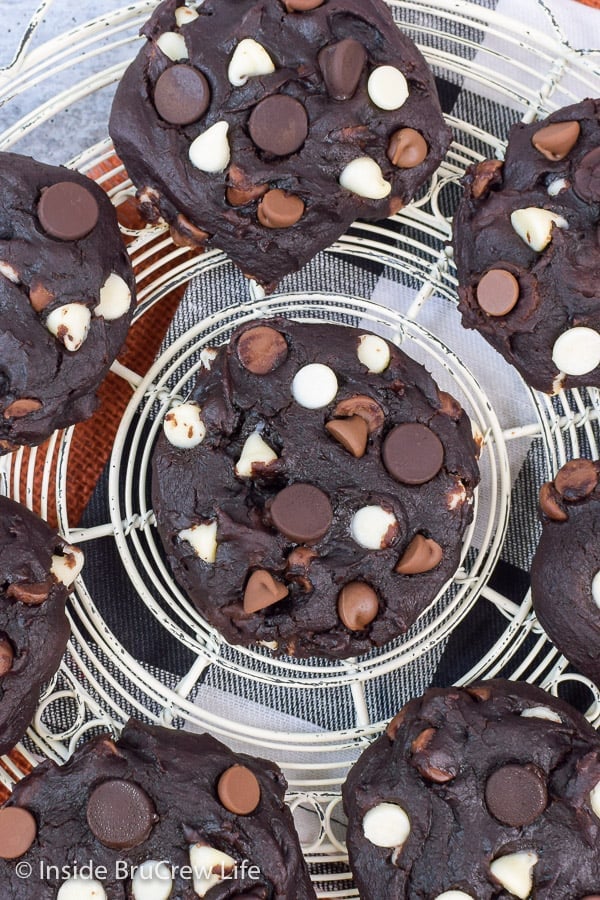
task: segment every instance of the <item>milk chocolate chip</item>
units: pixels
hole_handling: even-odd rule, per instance
[[[575,502],[583,499],[593,492],[598,484],[598,475],[594,461],[582,458],[569,461],[558,472],[554,481],[555,488],[564,499],[570,502]]]
[[[565,158],[574,147],[579,138],[581,130],[579,122],[575,121],[550,124],[535,133],[532,139],[533,146],[547,159],[553,161],[559,161]]]
[[[480,280],[476,290],[477,301],[482,310],[491,316],[505,316],[515,307],[519,298],[520,289],[518,281],[512,273],[502,269],[491,269]]]
[[[376,618],[379,608],[379,601],[376,593],[371,586],[363,582],[354,581],[347,584],[343,587],[338,596],[337,607],[339,618],[350,631],[361,631]]]
[[[267,570],[257,570],[252,573],[247,583],[244,595],[243,605],[245,613],[254,613],[270,606],[276,603],[288,595],[288,589],[284,584],[278,581]]]
[[[280,189],[272,189],[265,194],[258,206],[257,213],[259,221],[263,226],[274,229],[291,227],[299,221],[304,213],[305,206],[303,201],[295,195],[287,193]]]
[[[0,634],[0,677],[6,675],[12,668],[14,657],[14,651],[11,642],[5,634]]]
[[[362,457],[366,450],[368,435],[368,427],[366,421],[358,415],[345,419],[334,419],[328,422],[325,426],[330,435],[356,458]]]
[[[220,777],[217,788],[218,797],[222,805],[231,812],[237,815],[249,815],[259,806],[261,794],[259,782],[253,772],[243,765],[234,765],[225,771]]]
[[[394,571],[400,574],[409,575],[419,574],[427,572],[435,568],[441,561],[443,554],[442,549],[438,543],[432,539],[427,538],[421,534],[417,534],[410,543],[403,555],[396,565]]]
[[[551,482],[547,482],[540,487],[539,504],[542,512],[551,520],[564,522],[569,518],[568,514],[562,505],[560,496]]]
[[[288,11],[289,12],[300,12],[313,10],[321,6],[324,2],[324,0],[283,0]]]
[[[256,326],[244,332],[239,339],[237,345],[237,354],[240,361],[247,370],[256,375],[266,375],[276,370],[285,360],[288,354],[288,347],[285,337],[274,328],[267,326]]]
[[[22,418],[42,408],[42,403],[36,399],[26,398],[21,398],[12,402],[4,411],[3,415],[5,419],[12,418]]]
[[[428,146],[422,135],[417,131],[411,128],[404,128],[395,132],[391,137],[388,145],[387,156],[391,163],[398,168],[409,169],[421,164],[426,158],[428,154]]]
[[[37,825],[33,816],[28,810],[14,806],[0,808],[0,858],[9,860],[23,856],[31,847],[37,835]]]

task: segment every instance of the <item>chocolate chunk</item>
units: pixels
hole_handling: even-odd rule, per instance
[[[328,422],[325,426],[330,435],[336,440],[355,457],[359,458],[363,456],[366,450],[368,435],[368,427],[366,422],[361,416],[355,415],[351,417],[343,419],[334,419]]]
[[[257,326],[244,332],[240,337],[237,343],[237,354],[240,361],[247,370],[256,375],[265,375],[275,371],[285,360],[288,354],[288,347],[285,337],[275,329],[265,326]]]
[[[265,98],[259,102],[251,113],[248,125],[248,129],[253,142],[261,149],[267,153],[277,156],[284,156],[296,152],[303,144],[308,133],[308,118],[304,106],[296,99],[284,94],[276,94]]]
[[[568,514],[562,505],[560,496],[551,482],[547,482],[540,487],[539,500],[539,504],[542,512],[549,518],[555,521],[563,522],[568,520]]]
[[[326,0],[284,0],[284,3],[288,12],[300,12],[313,10],[321,6]]]
[[[379,610],[379,602],[375,590],[369,585],[363,582],[354,581],[345,585],[339,593],[337,607],[339,618],[350,631],[361,631],[375,619]]]
[[[396,565],[394,571],[400,574],[409,575],[420,574],[430,571],[436,567],[442,559],[443,553],[442,549],[438,543],[432,539],[427,538],[421,534],[417,534],[410,543],[401,558]]]
[[[270,512],[273,523],[277,529],[294,542],[306,544],[317,541],[326,534],[331,524],[333,515],[329,499],[325,493],[312,485],[301,483],[296,483],[285,488],[277,494],[270,508]]]
[[[72,241],[81,239],[88,235],[95,227],[98,221],[99,213],[98,203],[92,193],[84,187],[76,182],[70,181],[56,183],[42,190],[37,210],[39,221],[45,232],[51,236],[66,241]]]
[[[251,574],[245,589],[243,605],[245,613],[253,613],[268,607],[276,603],[288,595],[289,591],[285,585],[277,580],[267,570],[257,570]]]
[[[95,788],[89,798],[87,808],[87,820],[90,830],[101,843],[110,848],[119,850],[134,848],[147,840],[158,819],[153,802],[142,788],[134,782],[117,779],[112,779],[102,783]]]
[[[11,642],[5,634],[0,634],[0,677],[5,675],[12,669],[14,658],[14,651]]]
[[[387,155],[391,163],[398,168],[409,169],[413,168],[422,163],[426,158],[428,154],[428,146],[422,135],[414,129],[410,128],[403,128],[393,133],[388,144]]]
[[[319,53],[318,60],[329,95],[336,100],[345,100],[351,98],[356,90],[367,59],[367,54],[363,45],[353,38],[347,38],[324,48]]]
[[[178,125],[185,125],[193,123],[202,117],[210,105],[210,88],[204,75],[197,69],[189,65],[177,64],[164,70],[157,80],[154,91],[154,103],[158,113],[168,123]]]
[[[394,428],[385,439],[382,453],[385,466],[394,479],[405,484],[416,485],[424,484],[434,478],[442,467],[444,458],[444,448],[439,438],[431,429],[421,423],[405,423]]]
[[[33,606],[39,605],[44,602],[48,598],[52,584],[51,580],[39,583],[27,583],[17,582],[10,585],[7,589],[7,597],[14,600]]]
[[[581,198],[589,202],[596,203],[600,202],[600,147],[596,147],[584,156],[575,172],[573,184],[576,192]]]
[[[519,298],[520,290],[518,281],[512,273],[502,269],[491,269],[483,276],[478,285],[476,294],[478,303],[483,311],[492,316],[503,316],[509,313],[515,306]]]
[[[265,194],[258,206],[257,215],[260,223],[264,226],[270,228],[287,228],[297,223],[303,216],[305,207],[304,202],[295,195],[287,193],[280,189],[272,189]]]
[[[570,502],[575,502],[583,499],[593,492],[598,484],[598,473],[594,462],[587,459],[575,459],[566,463],[557,474],[554,481],[555,488],[564,499]]]
[[[34,280],[31,285],[29,292],[30,303],[36,312],[42,312],[55,298],[54,293],[47,288],[43,283],[38,280]]]
[[[0,808],[0,858],[9,860],[23,856],[30,848],[35,840],[37,833],[37,824],[32,814],[26,809],[14,806]]]
[[[487,781],[485,791],[486,804],[491,814],[499,821],[511,827],[520,827],[532,824],[546,809],[548,798],[544,774],[533,766],[507,765],[493,772]]]
[[[573,149],[579,138],[581,130],[579,122],[575,121],[553,123],[540,129],[532,136],[532,144],[544,157],[552,161],[559,161],[565,158]]]
[[[5,409],[3,414],[5,419],[14,418],[22,418],[42,408],[42,404],[39,400],[28,398],[21,398],[14,401]]]
[[[248,815],[255,811],[260,802],[261,792],[259,783],[253,772],[244,765],[234,765],[223,772],[219,779],[217,789],[218,796],[222,805],[231,812],[237,815]]]
[[[349,417],[358,416],[364,419],[367,424],[369,434],[373,433],[382,427],[385,421],[385,415],[380,405],[371,397],[364,395],[357,395],[340,401],[334,409],[334,417]]]

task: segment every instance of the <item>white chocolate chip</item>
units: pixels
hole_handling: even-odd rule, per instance
[[[51,559],[51,572],[57,580],[67,587],[72,585],[82,570],[85,558],[83,553],[78,547],[71,545],[66,545],[63,549],[63,555],[53,555]]]
[[[365,365],[370,373],[378,374],[384,371],[389,364],[391,356],[389,346],[385,340],[375,335],[369,334],[360,336],[357,354],[360,362]]]
[[[593,602],[595,603],[596,607],[600,608],[600,569],[594,576],[592,580],[591,586],[592,596]]]
[[[269,74],[275,71],[275,66],[271,58],[263,46],[251,38],[246,38],[239,42],[234,51],[228,67],[228,80],[234,86],[243,86],[249,78]]]
[[[63,343],[67,350],[74,352],[80,349],[87,337],[91,321],[91,313],[87,306],[80,303],[70,303],[57,308],[50,313],[46,320],[46,328],[59,340]]]
[[[206,428],[201,418],[201,409],[199,405],[190,401],[178,405],[167,412],[163,421],[163,430],[168,441],[174,446],[180,449],[187,449],[197,446],[203,441],[206,434]]]
[[[180,6],[175,12],[175,19],[178,27],[182,27],[199,18],[199,14],[196,11],[185,6]]]
[[[467,492],[465,486],[461,481],[457,481],[454,488],[450,489],[447,494],[447,506],[448,510],[452,511],[463,505],[467,499]]]
[[[254,432],[247,439],[242,449],[241,455],[234,469],[236,475],[240,477],[253,477],[253,465],[256,463],[267,464],[278,459],[277,455],[273,450],[262,438],[258,432]]]
[[[593,811],[596,816],[600,819],[600,782],[591,790],[589,797],[590,804]]]
[[[192,526],[179,532],[178,536],[180,540],[185,541],[192,547],[196,556],[208,563],[214,563],[216,559],[218,545],[217,542],[217,530],[218,524],[215,519],[213,522],[201,523]]]
[[[101,883],[95,879],[79,876],[74,876],[63,883],[60,888],[57,894],[56,900],[106,900],[106,893]]]
[[[294,377],[292,384],[292,394],[297,403],[307,409],[320,409],[333,401],[338,391],[337,377],[331,368],[323,364],[313,363],[305,366],[298,371]]]
[[[460,890],[450,890],[444,892],[436,897],[435,900],[473,900],[472,896]]]
[[[100,291],[100,301],[95,310],[95,315],[103,317],[107,321],[115,320],[121,317],[127,313],[130,307],[131,299],[131,292],[128,285],[120,276],[115,273],[111,273],[106,280]]]
[[[514,211],[511,215],[511,222],[512,226],[521,239],[537,252],[541,252],[551,242],[553,226],[565,229],[568,228],[568,222],[561,216],[543,208],[529,207]]]
[[[565,190],[569,188],[570,184],[565,178],[558,178],[553,180],[549,183],[547,188],[547,192],[550,197],[555,197],[559,194]]]
[[[195,893],[203,899],[211,888],[221,882],[235,868],[236,862],[232,857],[225,853],[208,846],[200,844],[193,844],[190,849],[190,861],[193,872],[193,884]]]
[[[533,885],[533,869],[538,861],[538,857],[534,852],[523,851],[507,855],[494,860],[490,866],[490,870],[495,879],[510,893],[523,900],[527,900],[531,893]]]
[[[562,719],[557,713],[548,707],[541,706],[539,707],[533,707],[525,709],[521,713],[521,717],[530,718],[538,718],[554,722],[558,724],[562,724]]]
[[[262,646],[272,650],[277,650],[279,645],[277,641],[259,641],[258,643]]]
[[[398,847],[405,843],[410,833],[411,827],[409,818],[401,806],[394,803],[382,802],[368,811],[363,818],[362,826],[364,835],[375,846],[387,848]]]
[[[353,539],[361,546],[370,550],[382,549],[390,544],[398,529],[398,523],[394,514],[377,505],[371,505],[360,508],[353,516],[350,528]]]
[[[369,78],[367,88],[370,99],[378,107],[385,110],[397,110],[403,106],[409,95],[409,90],[407,80],[400,70],[390,65],[385,65],[374,69]]]
[[[555,366],[563,373],[574,376],[587,374],[600,365],[600,333],[591,328],[585,327],[574,327],[561,334],[554,344],[552,359]]]
[[[141,864],[136,870],[131,884],[133,900],[168,900],[172,893],[173,881],[171,872],[165,861],[148,860]]]
[[[342,187],[364,198],[378,200],[383,199],[391,193],[391,184],[384,179],[382,171],[377,162],[368,156],[355,158],[345,167],[340,176],[339,182]]]
[[[18,273],[16,269],[10,264],[4,261],[0,261],[0,274],[15,284],[20,284],[20,278]]]
[[[189,55],[184,37],[176,32],[165,32],[157,39],[156,43],[165,56],[175,62],[181,60],[188,59]]]
[[[202,367],[209,371],[211,370],[212,364],[217,356],[219,352],[214,348],[208,347],[201,350],[200,355],[200,360]]]
[[[220,173],[229,165],[231,153],[228,137],[229,124],[224,121],[219,121],[198,136],[191,144],[189,150],[189,158],[192,164],[200,170],[210,174]]]

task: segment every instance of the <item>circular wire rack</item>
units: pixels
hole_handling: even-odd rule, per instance
[[[72,636],[59,672],[45,690],[33,724],[17,753],[3,759],[0,778],[7,789],[41,756],[64,761],[83,736],[108,728],[117,732],[129,716],[215,734],[237,749],[277,759],[289,780],[289,803],[296,816],[319,897],[357,897],[348,869],[340,791],[349,766],[383,728],[392,711],[379,702],[385,693],[400,704],[423,688],[449,639],[477,602],[494,609],[497,628],[479,658],[457,674],[457,683],[503,674],[536,682],[555,693],[574,681],[589,692],[587,716],[596,725],[600,720],[600,692],[591,682],[571,670],[537,624],[528,593],[517,599],[500,594],[491,581],[514,517],[536,534],[536,511],[515,506],[512,446],[538,444],[544,468],[536,476],[543,481],[568,459],[584,453],[598,458],[600,397],[597,389],[562,392],[551,398],[519,385],[521,399],[519,419],[475,364],[465,364],[451,328],[441,336],[426,313],[440,299],[456,320],[456,278],[450,249],[451,215],[464,169],[485,156],[502,157],[508,124],[531,120],[588,96],[600,96],[600,53],[570,48],[543,2],[537,1],[548,28],[524,31],[518,23],[470,0],[389,0],[396,21],[414,38],[434,71],[466,99],[447,117],[455,138],[440,169],[411,205],[383,223],[357,223],[325,253],[328,268],[349,270],[376,263],[404,300],[397,308],[356,293],[298,280],[266,298],[252,282],[227,305],[179,332],[171,332],[154,364],[145,372],[135,372],[116,361],[112,371],[131,387],[131,399],[120,421],[108,467],[106,520],[81,527],[70,521],[66,490],[72,476],[71,448],[76,427],[56,434],[43,449],[24,449],[0,460],[0,491],[22,501],[46,518],[51,512],[67,539],[84,547],[111,539],[128,584],[158,628],[186,651],[191,662],[186,671],[175,676],[140,662],[108,622],[84,571],[69,604]],[[161,550],[149,497],[149,461],[164,412],[188,394],[200,367],[209,361],[208,349],[226,341],[236,324],[277,313],[302,321],[335,321],[377,331],[424,364],[443,388],[451,391],[470,414],[481,449],[481,479],[459,571],[409,633],[368,656],[339,662],[275,657],[267,647],[232,648],[206,623],[174,581]],[[0,72],[0,149],[27,152],[31,137],[82,119],[101,93],[108,111],[111,90],[140,45],[139,29],[157,3],[148,0],[124,6],[107,1],[107,13],[36,46],[35,30],[53,5],[43,0],[11,64]],[[158,303],[193,280],[197,293],[210,296],[213,281],[232,266],[219,250],[196,256],[173,244],[165,224],[136,228],[121,224],[138,281],[137,321]],[[136,194],[108,139],[101,139],[63,163],[97,175],[120,214]],[[52,79],[64,72],[69,87],[56,94]],[[258,703],[270,713],[264,723],[257,717]],[[477,121],[469,114],[477,96]],[[331,706],[344,708],[338,722]]]

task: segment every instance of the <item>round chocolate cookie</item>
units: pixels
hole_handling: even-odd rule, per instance
[[[168,410],[153,458],[153,503],[160,535],[176,578],[204,616],[232,645],[265,642],[282,654],[339,658],[367,652],[406,631],[436,596],[458,566],[464,532],[472,517],[473,491],[480,477],[470,420],[455,400],[439,390],[425,369],[379,336],[341,325],[297,323],[276,319],[250,322],[235,331],[229,344],[218,349],[209,369],[201,370],[189,400]]]
[[[7,753],[23,735],[33,716],[42,686],[57,670],[70,633],[69,623],[65,614],[65,603],[70,587],[79,573],[83,563],[83,553],[77,548],[69,545],[42,520],[22,505],[0,495],[0,754]]]
[[[597,238],[600,219],[600,100],[588,100],[557,111],[541,122],[514,125],[510,133],[505,162],[489,159],[469,169],[464,180],[464,195],[454,220],[454,249],[459,281],[459,307],[465,327],[477,329],[506,360],[516,367],[529,386],[551,394],[563,388],[600,385],[600,306],[597,299],[600,276],[600,249]]]
[[[452,136],[442,117],[433,77],[416,45],[399,30],[383,0],[268,0],[210,0],[187,7],[179,0],[164,0],[142,30],[148,41],[123,77],[114,99],[109,128],[116,149],[137,189],[142,209],[151,221],[160,216],[168,221],[176,244],[224,249],[243,272],[270,288],[338,238],[356,218],[379,219],[404,207],[439,165]]]
[[[0,876],[3,900],[184,900],[206,897],[222,900],[314,900],[315,895],[290,812],[284,801],[286,781],[278,767],[267,760],[236,754],[211,736],[149,726],[131,719],[116,742],[106,735],[95,736],[80,747],[63,767],[46,760],[16,786],[7,804],[0,809]],[[28,864],[31,875],[22,876]]]
[[[352,870],[362,900],[403,897],[430,900],[488,900],[492,898],[533,898],[537,900],[580,899],[600,894],[600,738],[583,717],[564,702],[531,685],[498,679],[462,688],[432,689],[406,705],[390,723],[386,732],[365,751],[350,772],[342,792],[348,820],[347,842]]]
[[[129,259],[119,231],[115,210],[104,191],[89,179],[70,169],[45,165],[16,154],[0,153],[0,454],[13,451],[20,445],[38,445],[56,430],[90,417],[97,405],[97,389],[123,345],[132,318],[135,302],[134,279]]]
[[[577,458],[565,464],[552,481],[542,485],[539,501],[543,530],[532,564],[531,579],[532,601],[539,621],[559,650],[584,674],[600,686],[600,462]]]

